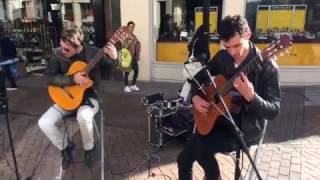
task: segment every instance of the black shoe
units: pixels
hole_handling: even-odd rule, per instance
[[[90,168],[92,167],[95,161],[95,147],[94,147],[90,150],[85,150],[84,158],[84,162],[87,167]]]
[[[62,159],[62,169],[65,169],[63,170],[67,169],[72,162],[73,158],[72,153],[72,149],[73,151],[74,146],[72,142],[69,142],[67,146],[64,150],[61,151]]]

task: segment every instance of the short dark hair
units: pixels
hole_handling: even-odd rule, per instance
[[[221,21],[220,26],[218,31],[220,39],[223,40],[227,41],[229,40],[236,35],[237,32],[240,36],[243,36],[246,32],[250,31],[247,20],[243,17],[239,15],[235,15],[233,16],[227,16]]]
[[[127,26],[132,25],[136,26],[134,25],[136,24],[132,21],[129,21],[127,24]]]

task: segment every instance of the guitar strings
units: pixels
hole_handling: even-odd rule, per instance
[[[231,115],[231,118],[226,115],[228,114],[225,114],[213,101],[211,97],[210,99],[210,104],[212,104],[216,110],[220,113],[227,119],[233,123],[234,123],[234,120],[233,120]],[[189,71],[186,67],[184,63],[184,67],[186,71],[192,79],[197,85],[199,90],[201,90],[204,95],[207,95],[207,93],[206,93],[201,85],[197,79],[193,77]],[[211,81],[213,81],[214,82],[211,77],[210,76]]]

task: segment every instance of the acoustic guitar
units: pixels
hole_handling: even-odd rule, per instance
[[[270,59],[270,57],[274,57],[284,50],[288,48],[292,44],[289,35],[282,35],[279,40],[268,45],[268,47],[262,50],[260,54],[256,56],[249,60],[247,64],[245,65],[235,74],[228,80],[227,80],[221,75],[216,76],[213,80],[215,82],[216,86],[212,83],[208,86],[204,88],[205,94],[203,98],[211,104],[211,105],[207,113],[203,113],[198,111],[193,107],[193,111],[195,120],[195,124],[198,131],[201,135],[207,135],[211,130],[214,126],[219,116],[223,115],[226,111],[222,102],[218,97],[222,97],[229,111],[234,107],[231,90],[233,89],[233,82],[240,74],[242,72],[247,75],[248,74],[255,69],[259,68],[261,64],[264,60]]]
[[[90,83],[86,86],[82,86],[75,84],[75,85],[60,87],[62,86],[56,86],[50,85],[48,88],[49,95],[53,101],[55,103],[60,107],[66,110],[73,110],[79,107],[83,99],[83,95],[84,95],[86,89],[90,88],[93,84],[92,80],[90,80]],[[71,75],[75,74],[79,72],[83,72],[88,76],[89,73],[94,67],[102,58],[105,54],[102,47],[99,51],[89,62],[88,64],[82,61],[76,61],[72,63],[67,72],[66,75]],[[127,27],[123,26],[125,27],[120,27],[113,35],[109,41],[110,43],[114,44],[118,42],[123,40],[128,37],[128,31]],[[106,47],[107,45],[103,46]]]

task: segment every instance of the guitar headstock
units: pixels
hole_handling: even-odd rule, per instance
[[[129,33],[128,28],[127,26],[123,26],[121,27],[113,33],[113,34],[110,40],[109,40],[112,44],[116,44],[117,42],[121,42],[128,38],[130,36]]]
[[[276,57],[280,52],[281,54],[284,50],[288,51],[287,50],[292,44],[292,43],[291,39],[289,35],[281,35],[279,39],[269,44],[267,48],[263,49],[262,53],[261,51],[261,57],[262,55],[263,59],[267,59],[272,57]]]

